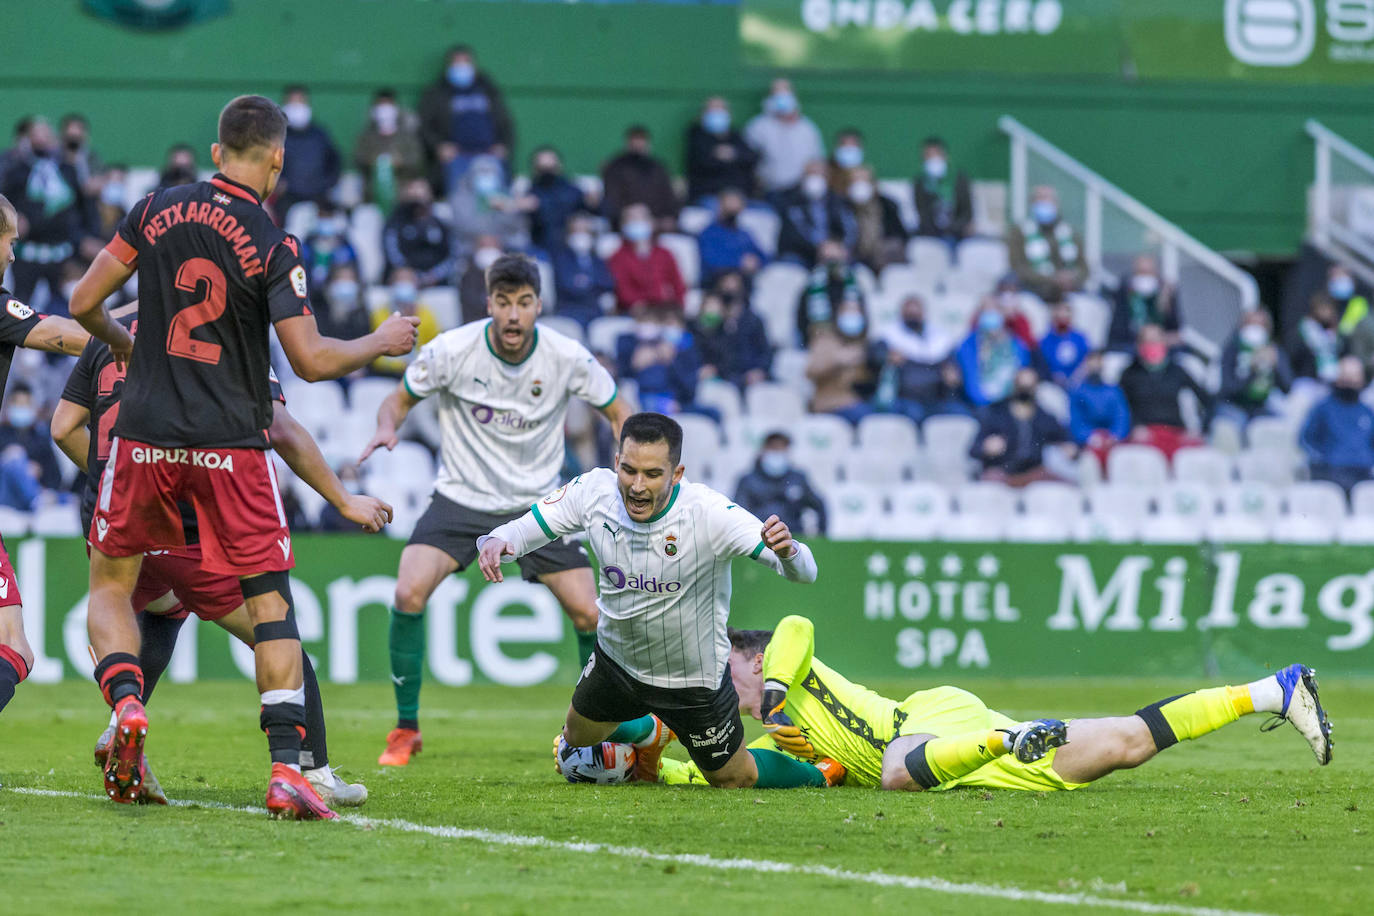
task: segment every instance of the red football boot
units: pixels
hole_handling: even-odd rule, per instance
[[[116,710],[118,720],[106,750],[106,757],[103,769],[105,790],[111,799],[122,804],[139,803],[144,797],[144,760],[143,749],[148,729],[147,712],[137,697],[129,696],[119,701]]]
[[[303,820],[333,819],[338,817],[321,799],[302,774],[284,763],[274,763],[266,796],[266,807],[271,818],[276,819]]]

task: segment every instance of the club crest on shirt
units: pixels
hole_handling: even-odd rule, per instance
[[[565,484],[542,499],[541,502],[546,505],[551,505],[556,503],[562,499],[566,494],[567,489],[567,485]]]
[[[542,381],[536,378],[533,382],[532,390],[531,392],[533,397],[539,397],[542,393]]]
[[[665,539],[664,550],[665,555],[671,558],[678,554],[678,546],[676,534],[668,534]]]
[[[6,307],[8,312],[14,317],[20,320],[26,320],[35,314],[33,309],[17,299],[11,298]]]
[[[290,279],[295,293],[299,298],[304,299],[308,298],[306,274],[304,268],[298,264],[290,271]]]

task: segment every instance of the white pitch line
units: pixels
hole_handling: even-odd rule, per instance
[[[470,840],[489,845],[547,849],[567,852],[596,854],[728,871],[738,871],[818,877],[883,887],[894,887],[950,894],[1051,904],[1093,907],[1151,914],[1172,914],[1176,916],[1266,916],[1262,914],[1242,911],[1120,899],[1077,893],[1049,892],[1014,887],[949,881],[941,878],[902,875],[879,872],[859,872],[822,865],[738,858],[719,858],[711,855],[658,853],[642,848],[590,842],[556,840],[544,837],[447,826],[426,825],[399,819],[376,819],[355,815],[341,815],[339,820],[356,827],[368,829],[384,828],[409,833],[418,833],[446,839]],[[19,795],[107,802],[106,796],[66,791],[17,787],[9,790]],[[210,801],[172,800],[168,804],[178,807],[196,807],[259,815],[268,813],[261,807],[231,805]]]

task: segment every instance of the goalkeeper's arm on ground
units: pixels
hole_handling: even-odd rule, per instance
[[[814,759],[816,753],[813,745],[785,712],[787,692],[798,679],[803,678],[810,669],[814,650],[814,626],[809,619],[796,615],[790,615],[779,622],[764,654],[762,675],[764,680],[762,703],[763,725],[780,749],[805,759]]]

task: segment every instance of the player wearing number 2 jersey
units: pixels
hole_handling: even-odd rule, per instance
[[[134,207],[78,285],[69,303],[74,317],[108,345],[116,362],[129,365],[123,398],[89,536],[93,546],[88,627],[102,694],[118,715],[118,726],[105,770],[105,790],[118,802],[138,801],[147,717],[140,700],[143,676],[138,661],[139,635],[130,600],[145,552],[185,546],[178,502],[190,501],[198,519],[204,569],[239,577],[253,630],[264,727],[273,763],[266,807],[274,817],[325,818],[334,816],[300,775],[299,760],[304,717],[300,648],[286,571],[293,566],[290,536],[267,449],[272,412],[268,374],[268,328],[274,326],[295,371],[307,380],[339,377],[385,355],[401,355],[413,349],[416,321],[395,316],[365,338],[347,342],[321,337],[308,306],[308,290],[296,240],[275,227],[260,204],[275,187],[284,159],[285,117],[275,103],[258,95],[231,100],[219,116],[219,139],[210,152],[220,171],[212,180],[156,192]],[[104,300],[138,269],[140,294],[137,341],[104,309]]]

